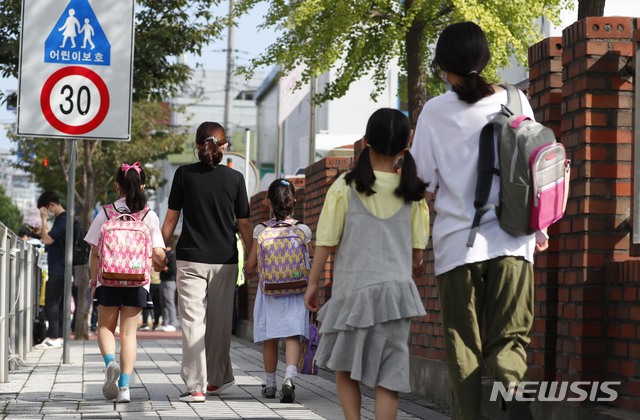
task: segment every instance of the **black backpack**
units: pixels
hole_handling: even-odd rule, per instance
[[[73,243],[73,266],[79,266],[87,264],[89,260],[91,250],[91,246],[84,240],[87,232],[83,229],[78,221],[74,219],[73,230],[74,228]]]

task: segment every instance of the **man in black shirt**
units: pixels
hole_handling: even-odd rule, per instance
[[[60,203],[59,195],[52,191],[45,191],[38,199],[37,203],[41,219],[41,240],[45,245],[45,249],[47,253],[48,273],[45,296],[45,312],[48,323],[47,338],[36,347],[47,348],[58,348],[62,346],[62,324],[64,314],[63,309],[65,262],[66,212]],[[50,230],[47,221],[50,214],[56,218]]]

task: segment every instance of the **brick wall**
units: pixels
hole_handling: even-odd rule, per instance
[[[621,381],[619,406],[636,412],[640,412],[640,285],[640,261],[613,262],[611,266],[606,297],[606,311],[603,315],[607,318],[606,336],[604,338],[608,348],[606,370],[608,374],[606,380]]]
[[[563,77],[562,100],[563,112],[561,126],[563,143],[569,148],[574,173],[568,215],[560,222],[561,236],[560,245],[564,252],[562,264],[564,268],[559,274],[557,375],[560,380],[599,380],[606,374],[606,343],[602,338],[606,335],[605,298],[607,282],[607,264],[629,258],[630,240],[628,221],[631,202],[632,160],[632,96],[633,86],[621,71],[633,52],[631,41],[635,18],[608,17],[583,19],[563,31]]]
[[[555,129],[572,160],[570,199],[565,217],[550,230],[550,250],[536,257],[536,316],[529,353],[532,378],[570,381],[589,380],[621,380],[620,397],[613,404],[624,409],[640,411],[640,373],[637,362],[640,357],[640,314],[638,288],[640,261],[631,256],[630,215],[635,213],[632,208],[633,150],[633,81],[627,67],[634,54],[633,31],[637,24],[636,19],[623,17],[592,17],[577,22],[563,31],[562,40],[551,38],[533,46],[529,54],[531,69],[531,100],[538,120]]]
[[[305,175],[306,189],[304,207],[305,223],[309,226],[314,234],[314,238],[310,245],[312,257],[315,246],[315,235],[319,218],[327,191],[331,185],[338,177],[342,173],[350,169],[352,162],[352,158],[348,157],[326,157],[306,168]],[[333,254],[327,262],[325,266],[324,283],[320,287],[320,304],[323,304],[331,295],[331,278],[333,266]]]

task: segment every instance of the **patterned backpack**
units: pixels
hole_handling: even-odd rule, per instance
[[[99,252],[98,267],[98,279],[102,285],[114,287],[137,287],[149,284],[152,267],[151,259],[152,255],[152,246],[149,228],[143,221],[150,210],[146,207],[139,212],[131,214],[118,212],[112,203],[103,207],[108,220],[102,225],[98,248]]]
[[[304,232],[296,225],[298,221],[291,219],[280,221],[273,219],[262,224],[267,227],[257,236],[258,252],[258,276],[262,293],[268,296],[281,296],[304,293],[309,279],[310,263]]]

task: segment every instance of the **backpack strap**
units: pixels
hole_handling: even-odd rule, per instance
[[[301,223],[298,222],[298,220],[292,219],[276,221],[275,219],[271,219],[271,220],[261,223],[268,227],[273,227],[278,225],[283,224],[294,226]]]
[[[150,210],[146,205],[141,211],[136,214],[142,214],[142,217],[138,220],[143,221],[145,219],[148,214]],[[145,212],[144,213],[144,214],[141,213]]]
[[[113,203],[109,204],[108,204],[104,206],[103,205],[103,210],[108,221],[109,219],[110,221],[109,212],[107,210],[107,208],[113,208],[115,211],[115,207]]]
[[[515,115],[520,115],[523,113],[522,102],[519,91],[515,86],[508,84],[499,85],[504,88],[507,94],[507,103],[501,107],[501,112],[508,116]]]
[[[476,210],[467,243],[467,247],[472,247],[475,241],[476,235],[479,229],[480,221],[483,215],[489,211],[494,210],[497,206],[488,203],[494,176],[499,176],[500,172],[495,163],[495,150],[494,131],[498,125],[491,122],[482,127],[479,144],[478,167],[476,187],[475,191],[474,206]]]

